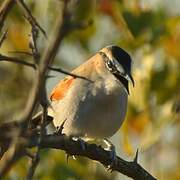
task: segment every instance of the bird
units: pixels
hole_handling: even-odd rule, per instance
[[[114,159],[115,153],[115,146],[110,142],[109,138],[115,134],[120,128],[126,116],[129,91],[129,81],[134,86],[135,83],[131,73],[132,60],[129,54],[124,50],[118,46],[114,45],[110,45],[103,48],[78,67],[74,69],[71,73],[79,77],[68,75],[54,87],[50,95],[50,105],[48,109],[48,116],[52,118],[53,124],[57,130],[60,128],[63,134],[71,137],[103,140],[107,146],[108,150],[112,151],[112,156]]]
[[[74,77],[69,75],[62,80],[55,86],[50,95],[51,105],[48,109],[48,116],[52,116],[54,126],[58,129],[63,125],[62,133],[68,136],[75,137],[95,139],[103,139],[110,149],[114,148],[112,144],[108,139],[110,137],[114,135],[120,128],[125,118],[127,107],[129,91],[129,80],[134,87],[135,82],[131,74],[132,61],[129,54],[124,50],[118,46],[114,45],[110,45],[103,48],[97,52],[85,62],[71,72],[72,73],[83,78]]]

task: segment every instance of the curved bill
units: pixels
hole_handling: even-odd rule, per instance
[[[131,74],[129,72],[128,75],[127,73],[125,77],[129,82],[130,80],[134,88],[135,84],[135,82]]]

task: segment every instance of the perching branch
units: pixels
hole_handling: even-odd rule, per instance
[[[110,152],[105,150],[100,146],[98,146],[94,144],[90,144],[86,142],[83,142],[84,145],[82,147],[82,140],[79,140],[75,141],[68,137],[64,135],[45,135],[42,140],[40,144],[41,149],[42,148],[53,148],[63,150],[69,155],[76,155],[90,158],[91,159],[99,162],[105,166],[107,167],[108,165],[112,163],[112,159],[111,154]],[[155,178],[151,175],[144,169],[134,160],[130,162],[126,161],[121,158],[117,156],[117,158],[116,156],[117,162],[112,165],[112,169],[113,171],[117,171],[125,175],[134,179],[135,180],[155,180]],[[29,145],[31,147],[36,146],[38,138],[36,137],[32,137],[32,138]]]
[[[63,150],[69,155],[76,155],[86,157],[101,163],[102,164],[107,167],[110,164],[112,164],[112,159],[111,154],[110,152],[105,150],[100,146],[98,146],[94,144],[90,144],[81,140],[74,141],[73,139],[64,135],[55,134],[53,135],[43,135],[43,136],[40,143],[39,140],[39,136],[40,136],[37,131],[29,131],[22,137],[27,139],[26,146],[26,147],[30,148],[39,146],[42,149],[46,148],[51,149],[53,149],[51,148]],[[143,167],[139,165],[137,161],[138,159],[138,153],[136,153],[136,155],[133,161],[126,161],[121,158],[117,156],[116,159],[117,159],[116,163],[113,163],[112,168],[113,171],[117,171],[123,174],[136,180],[153,180],[157,179],[155,178],[146,171]],[[5,132],[1,127],[0,125],[0,128],[1,132]],[[0,145],[2,142],[2,138],[0,138]],[[5,136],[6,134],[7,133],[2,134]],[[83,142],[83,146],[82,147],[82,142]],[[17,128],[17,123],[16,126]]]

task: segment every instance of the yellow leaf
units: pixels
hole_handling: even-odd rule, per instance
[[[29,39],[28,35],[30,31],[30,29],[28,29],[29,25],[28,27],[26,23],[26,25],[18,22],[14,22],[14,24],[13,22],[8,30],[8,41],[11,46],[16,50],[23,51],[27,51],[29,48]]]
[[[126,154],[130,156],[134,154],[134,150],[130,142],[128,134],[129,134],[128,127],[128,125],[126,121],[123,125],[122,129],[123,135],[123,143],[122,141],[124,151],[125,151]]]

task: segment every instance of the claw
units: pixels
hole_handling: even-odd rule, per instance
[[[66,161],[68,165],[70,155],[68,154],[66,154]]]
[[[80,143],[80,145],[83,151],[86,149],[85,143],[81,138],[77,137],[72,137],[72,140],[75,141],[79,141]]]
[[[133,161],[136,163],[138,162],[138,155],[139,149],[137,149],[135,156]]]
[[[109,140],[105,139],[104,140],[104,141],[107,146],[107,148],[105,148],[105,150],[110,151],[111,161],[111,163],[107,166],[107,170],[112,172],[113,170],[114,164],[115,166],[117,162],[116,155],[115,147]]]
[[[86,149],[85,143],[84,142],[81,138],[73,136],[69,138],[73,139],[71,140],[73,141],[80,142],[80,145],[83,151]],[[67,165],[68,163],[68,161],[70,156],[68,153],[66,159]],[[76,159],[76,158],[73,154],[72,157],[75,161]]]

